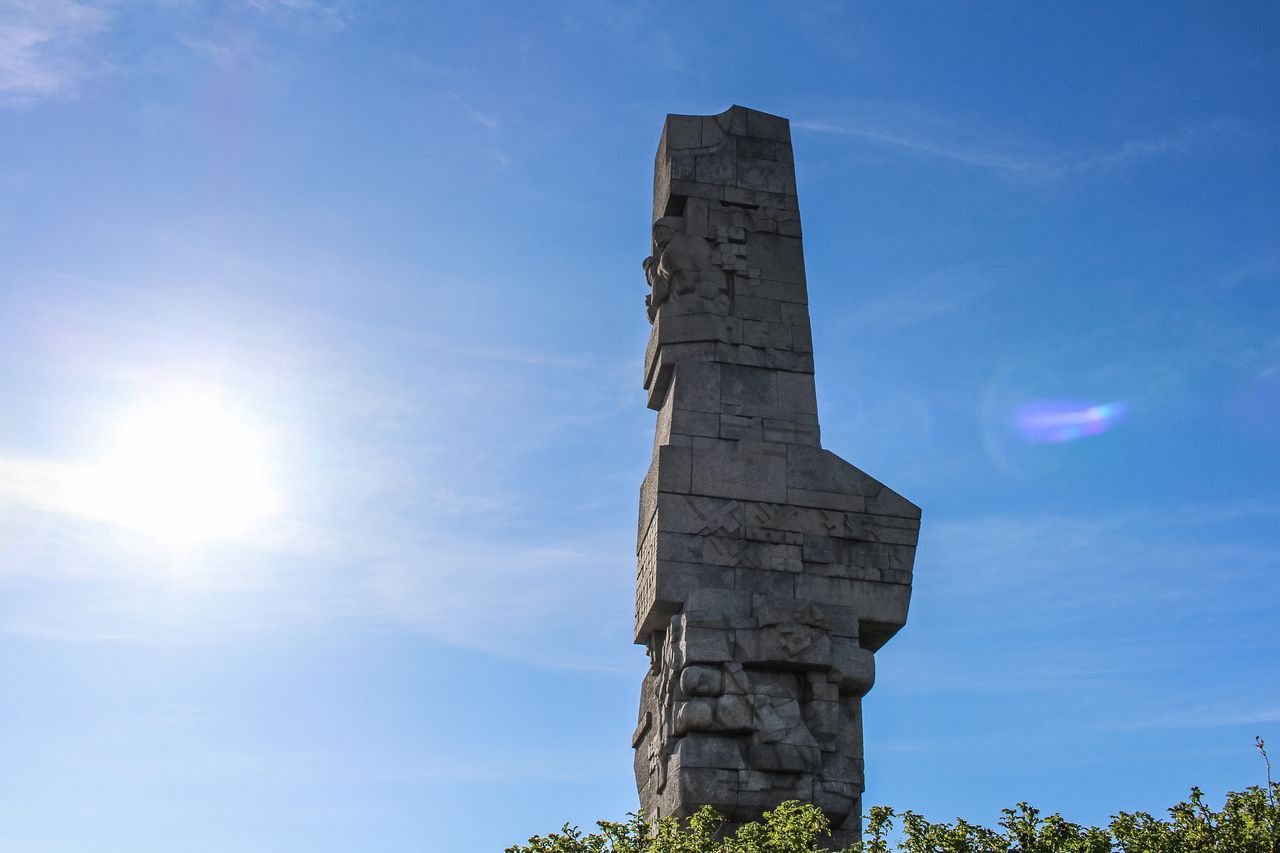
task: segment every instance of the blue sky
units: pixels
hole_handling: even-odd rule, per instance
[[[867,801],[990,823],[1019,799],[1093,823],[1120,809],[1163,810],[1199,784],[1214,798],[1264,779],[1252,736],[1280,738],[1280,231],[1280,12],[1274,4],[386,3],[309,0],[0,1],[0,773],[0,849],[8,853],[223,851],[493,851],[562,823],[620,817],[636,806],[629,744],[645,655],[630,643],[635,512],[654,427],[640,387],[653,155],[666,112],[716,114],[735,102],[791,118],[806,246],[824,444],[924,507],[910,622],[879,655],[879,682],[866,701]],[[278,501],[275,511],[230,534],[174,543],[120,520],[127,494],[156,512],[181,511],[183,499],[137,493],[142,474],[108,481],[105,505],[70,501],[59,486],[102,463],[123,423],[194,389],[258,438],[258,471]],[[1120,412],[1101,434],[1055,443],[1018,431],[1018,412],[1045,402]]]

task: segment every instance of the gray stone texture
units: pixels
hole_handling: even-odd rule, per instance
[[[643,265],[651,290],[646,302],[653,327],[645,356],[644,381],[649,406],[658,411],[653,461],[641,490],[637,548],[636,642],[646,646],[650,658],[634,740],[636,777],[642,805],[648,817],[687,816],[704,804],[714,805],[734,823],[750,820],[788,798],[817,803],[832,821],[838,844],[859,837],[863,782],[861,700],[874,682],[874,654],[906,621],[921,510],[883,484],[821,447],[800,220],[788,121],[736,105],[718,116],[668,116],[655,163],[653,251]]]

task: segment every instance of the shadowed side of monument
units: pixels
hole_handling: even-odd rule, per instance
[[[647,648],[651,665],[643,681],[638,725],[634,737],[636,778],[642,806],[650,818],[688,815],[709,803],[735,823],[758,818],[762,811],[790,798],[815,803],[827,814],[842,845],[859,836],[863,782],[861,699],[874,683],[874,654],[906,621],[921,510],[868,475],[821,447],[800,220],[788,121],[736,105],[718,116],[668,116],[656,157],[652,253],[643,264],[651,290],[646,302],[653,328],[645,357],[644,382],[650,407],[658,411],[653,460],[640,492],[635,640]]]

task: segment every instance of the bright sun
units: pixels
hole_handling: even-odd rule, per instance
[[[74,501],[83,513],[141,531],[157,539],[178,545],[218,538],[239,536],[279,509],[279,499],[269,484],[264,439],[210,395],[189,394],[150,404],[132,413],[117,425],[106,460],[84,470],[75,487]]]

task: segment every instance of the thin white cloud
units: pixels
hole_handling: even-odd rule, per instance
[[[535,663],[585,668],[611,668],[618,655],[640,654],[628,647],[633,559],[625,534],[616,545],[599,542],[599,510],[570,505],[587,529],[537,531],[546,500],[513,471],[568,433],[616,414],[620,365],[469,334],[424,338],[418,330],[402,332],[387,352],[322,355],[301,346],[288,347],[287,321],[262,308],[243,321],[231,310],[201,318],[209,327],[193,335],[163,297],[96,286],[79,299],[51,295],[68,289],[34,289],[22,313],[38,327],[83,329],[85,339],[114,342],[108,350],[76,353],[75,369],[121,384],[134,397],[145,397],[160,378],[148,375],[146,356],[179,334],[187,347],[207,333],[249,363],[295,364],[297,371],[263,380],[273,389],[289,384],[292,404],[257,415],[281,435],[280,488],[287,508],[247,541],[228,543],[192,556],[181,585],[215,584],[189,631],[200,634],[212,624],[236,632],[292,630],[297,624],[337,623],[363,630],[416,632],[445,642]],[[78,469],[70,459],[39,460],[25,447],[0,453],[0,630],[46,636],[108,637],[147,634],[159,617],[147,590],[173,573],[145,542],[86,517],[65,495]],[[404,349],[432,366],[431,382],[392,380],[380,357]],[[244,392],[244,405],[280,395],[251,392],[239,370],[224,360],[220,382]],[[135,311],[108,313],[106,302],[139,306]],[[116,598],[121,606],[101,611],[95,602]],[[273,341],[258,337],[263,326],[277,330]],[[396,450],[365,440],[376,434]]]
[[[79,0],[5,0],[0,6],[0,104],[19,106],[42,100],[75,96],[83,80],[101,67],[94,62],[89,42],[110,25],[111,15],[103,6]]]
[[[8,503],[54,512],[72,513],[76,511],[72,497],[74,480],[81,469],[73,464],[44,460],[7,457],[0,457],[0,505]]]
[[[447,90],[441,93],[458,106],[469,120],[489,130],[498,130],[501,126],[501,121],[491,113],[479,109],[455,91]]]
[[[475,542],[442,537],[437,543],[423,543],[409,553],[397,553],[371,565],[363,581],[376,617],[450,644],[543,665],[592,670],[614,670],[627,647],[633,559],[626,542]]]
[[[283,59],[281,52],[268,46],[265,34],[271,30],[296,32],[322,38],[346,29],[352,19],[351,4],[347,2],[322,2],[318,0],[239,0],[257,14],[248,16],[230,16],[218,25],[210,26],[207,22],[175,36],[177,42],[224,73],[241,72],[255,77],[272,74]]]
[[[929,272],[908,283],[882,288],[884,295],[873,298],[859,305],[855,313],[856,321],[864,327],[878,331],[889,331],[932,321],[960,311],[981,300],[1000,283],[996,275],[963,268],[951,268]]]
[[[225,72],[231,71],[239,67],[252,57],[256,45],[243,33],[234,33],[228,36],[217,38],[203,36],[199,37],[183,35],[178,36],[179,43],[217,68]]]
[[[488,129],[495,130],[499,128],[501,124],[497,118],[468,106],[465,106],[466,113],[470,119]]]
[[[1280,509],[1264,504],[1241,504],[1231,507],[1190,507],[1174,510],[1137,509],[1096,515],[1087,513],[1024,517],[1004,516],[939,521],[925,527],[923,547],[945,559],[945,572],[932,580],[949,595],[988,601],[985,591],[1022,580],[1031,570],[1037,582],[1021,590],[1029,598],[1047,605],[1052,611],[1070,615],[1072,604],[1088,602],[1090,611],[1125,609],[1136,600],[1193,603],[1202,595],[1197,579],[1210,573],[1219,584],[1249,576],[1262,576],[1280,566],[1280,553],[1267,545],[1223,533],[1223,526],[1248,520],[1269,527],[1280,521]],[[1100,596],[1097,581],[1105,581],[1105,594]]]
[[[544,785],[550,782],[584,782],[597,780],[611,782],[617,777],[618,755],[587,748],[577,748],[559,741],[554,747],[541,748],[537,745],[526,745],[513,752],[507,744],[491,750],[469,741],[464,749],[452,754],[433,753],[415,756],[374,756],[362,770],[366,779],[453,786],[469,783],[510,783],[514,781]]]
[[[344,0],[247,0],[249,5],[265,13],[277,16],[297,24],[317,27],[330,30],[344,29],[350,21],[352,12],[351,3]]]
[[[1222,506],[1132,509],[1120,512],[1028,516],[998,515],[925,521],[917,564],[910,643],[893,650],[892,675],[880,686],[890,693],[938,697],[974,693],[1012,697],[1031,693],[1079,696],[1108,695],[1125,696],[1086,721],[1089,727],[1130,728],[1226,725],[1268,722],[1280,704],[1276,687],[1237,664],[1193,679],[1183,678],[1191,661],[1253,657],[1275,640],[1265,602],[1280,564],[1280,552],[1266,537],[1280,519],[1280,511],[1269,501]],[[1151,695],[1143,685],[1166,684],[1172,679],[1178,690]]]
[[[171,628],[163,609],[168,587],[199,606],[180,626],[189,637],[210,633],[250,635],[318,623],[347,625],[350,629],[416,633],[442,643],[541,666],[615,672],[640,653],[629,647],[633,565],[628,541],[508,536],[502,541],[487,541],[445,530],[424,537],[404,522],[380,523],[354,507],[347,531],[317,520],[296,523],[260,541],[224,543],[177,555],[58,506],[55,498],[11,482],[0,508],[0,633],[77,642],[114,641]],[[489,505],[476,511],[493,515],[516,512],[515,508]],[[419,524],[430,527],[441,521],[424,513]]]
[[[799,130],[835,134],[857,138],[886,149],[1009,173],[1043,176],[1048,164],[1044,159],[1010,152],[983,149],[957,145],[900,130],[890,130],[862,124],[845,125],[823,122],[797,121],[792,123],[792,127]]]
[[[1206,143],[1232,135],[1237,131],[1230,123],[1218,120],[1205,121],[1161,134],[1068,150],[1040,151],[1003,133],[966,126],[943,117],[873,104],[855,118],[834,121],[798,120],[791,125],[797,130],[850,137],[889,151],[917,157],[955,163],[1020,179],[1045,182],[1065,179],[1075,175],[1113,170],[1161,158],[1188,154]]]
[[[1187,705],[1164,710],[1144,716],[1137,716],[1127,720],[1113,722],[1105,727],[1116,730],[1147,730],[1230,727],[1280,722],[1280,704],[1263,707],[1244,707],[1223,703],[1206,705]]]
[[[128,632],[108,629],[98,630],[91,626],[68,625],[55,614],[48,613],[33,617],[29,615],[6,619],[0,613],[0,633],[18,637],[67,643],[97,644],[128,641],[131,636]]]
[[[628,61],[640,64],[660,73],[675,73],[688,71],[688,57],[696,52],[690,47],[688,34],[679,28],[671,28],[669,18],[648,5],[610,0],[589,0],[573,5],[572,12],[562,15],[561,22],[565,30],[577,38],[598,40],[602,37],[629,53]]]
[[[1225,269],[1207,283],[1209,287],[1224,291],[1232,291],[1251,286],[1273,287],[1280,283],[1280,256],[1269,252],[1242,259],[1236,264]]]

